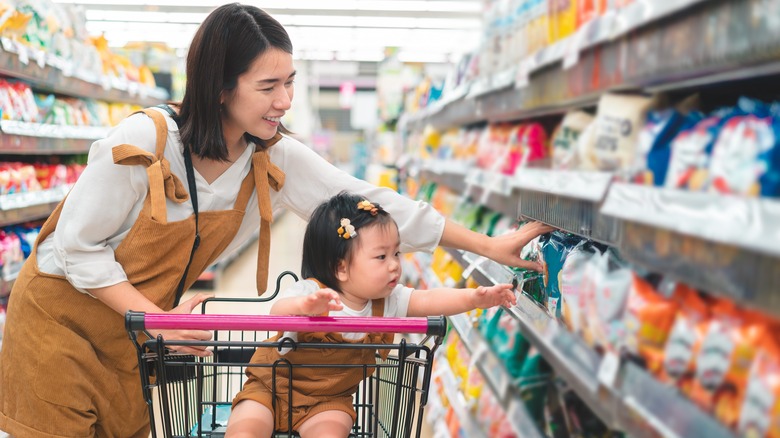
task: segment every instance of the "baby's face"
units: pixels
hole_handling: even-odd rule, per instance
[[[388,226],[374,226],[362,228],[358,231],[358,243],[352,255],[347,274],[348,278],[346,282],[342,282],[342,290],[364,299],[376,299],[388,297],[397,284],[401,275],[400,250],[400,240],[398,230],[394,223]]]

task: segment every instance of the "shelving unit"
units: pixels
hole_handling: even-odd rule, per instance
[[[399,130],[421,130],[428,124],[440,129],[482,122],[495,122],[533,118],[551,114],[562,114],[572,109],[595,106],[600,95],[607,91],[642,90],[654,92],[779,73],[780,67],[775,55],[780,47],[780,26],[769,15],[761,13],[767,2],[760,4],[746,0],[679,0],[675,1],[637,1],[615,12],[600,17],[585,25],[575,34],[529,56],[508,70],[461,86],[433,105],[414,114],[405,114],[399,121]],[[705,45],[704,41],[729,41],[729,49],[721,51]]]
[[[763,84],[768,76],[780,75],[780,23],[777,19],[780,0],[673,0],[667,1],[636,1],[581,26],[574,35],[529,55],[505,70],[461,85],[418,113],[402,115],[397,126],[402,135],[432,127],[440,131],[498,122],[549,121],[572,110],[595,107],[605,92],[671,93],[674,97],[701,89],[697,87],[730,83],[735,86]],[[614,247],[632,264],[754,309],[780,317],[780,200],[755,199],[626,184],[618,174],[521,168],[507,181],[493,181],[494,176],[481,174],[471,163],[436,159],[416,164],[422,176],[494,210],[516,218],[538,220],[561,230]],[[522,294],[509,312],[519,323],[523,333],[571,388],[607,426],[637,437],[731,437],[735,434],[699,408],[675,388],[663,384],[640,367],[609,352],[602,356],[530,298]],[[516,278],[512,270],[471,254],[449,251],[470,276],[483,284],[510,283]],[[488,196],[480,196],[483,187]]]
[[[457,381],[453,372],[450,366],[444,358],[438,358],[436,361],[436,372],[441,378],[444,392],[450,404],[456,413],[467,436],[477,438],[489,438],[484,433],[471,412],[469,412],[466,401],[462,393],[456,390],[457,386]]]
[[[733,433],[672,388],[664,385],[631,362],[620,363],[617,357],[613,355],[608,359],[601,357],[577,336],[571,333],[542,307],[527,296],[519,294],[517,305],[509,309],[509,313],[519,321],[523,334],[540,352],[560,377],[564,380],[604,423],[613,428],[625,431],[632,437],[704,437],[733,438]],[[485,285],[508,282],[514,275],[509,269],[487,259],[476,266],[472,276]],[[465,266],[472,265],[475,255],[455,250],[449,250],[454,258]],[[452,324],[456,329],[464,325],[453,320]],[[615,366],[619,367],[616,372],[607,370]]]
[[[107,76],[90,74],[71,61],[18,43],[5,37],[0,37],[0,75],[22,80],[29,84],[34,90],[76,97],[149,106],[158,104],[168,99],[168,93],[162,88],[151,88],[134,82],[122,81]],[[63,126],[7,120],[1,120],[0,125],[0,155],[63,155],[86,154],[94,141],[106,136],[110,128],[87,126]],[[0,196],[0,226],[7,226],[46,218],[71,189],[68,185],[40,191],[16,193]],[[9,266],[4,266],[0,272],[0,296],[5,301],[22,264]]]
[[[24,192],[0,196],[0,226],[6,226],[45,218],[53,211],[56,206],[67,194],[70,190],[70,186],[60,186],[50,189],[32,192]]]
[[[80,68],[71,61],[54,55],[19,44],[5,37],[0,37],[0,74],[24,80],[38,90],[78,97],[151,106],[161,103],[169,98],[168,93],[160,87],[153,88],[133,82],[122,81],[106,76],[97,76]]]
[[[47,154],[51,155],[60,154],[80,154],[87,153],[92,143],[96,140],[106,136],[110,128],[104,127],[78,126],[65,126],[2,120],[0,124],[0,154]]]
[[[722,294],[740,303],[780,316],[780,297],[777,293],[780,282],[780,248],[776,245],[780,240],[780,202],[772,199],[748,198],[708,193],[701,193],[624,184],[613,184],[602,210],[602,214],[615,218],[622,228],[622,236],[619,246],[621,253],[634,262],[654,271],[667,273],[690,285],[718,294]]]

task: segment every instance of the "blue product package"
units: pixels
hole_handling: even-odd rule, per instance
[[[717,193],[756,196],[763,190],[761,180],[770,170],[771,156],[776,148],[777,140],[769,106],[762,102],[746,98],[740,98],[738,106],[744,113],[730,118],[721,128],[713,148],[708,175],[707,189]]]
[[[640,134],[639,154],[644,154],[644,163],[638,170],[644,170],[652,177],[652,181],[644,181],[656,186],[662,186],[665,180],[671,156],[671,143],[675,137],[681,130],[686,129],[694,125],[704,117],[700,112],[693,112],[685,116],[673,109],[669,110],[649,112],[645,127]]]
[[[688,129],[683,129],[674,139],[671,144],[671,155],[664,184],[665,187],[699,191],[705,188],[712,149],[721,128],[730,118],[745,113],[738,107],[731,107],[718,110],[709,116],[698,121]]]
[[[561,298],[561,275],[563,266],[570,251],[582,241],[580,237],[572,235],[559,231],[556,231],[540,237],[540,239],[544,263],[546,305],[549,313],[557,318],[561,319],[561,309],[562,305]]]

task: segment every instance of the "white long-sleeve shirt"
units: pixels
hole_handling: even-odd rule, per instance
[[[111,148],[123,144],[130,144],[155,153],[155,130],[152,120],[144,114],[136,114],[126,119],[110,131],[107,137],[93,143],[89,152],[88,165],[68,196],[55,231],[38,247],[38,267],[45,273],[64,275],[73,286],[80,290],[111,286],[127,280],[124,270],[114,257],[114,251],[131,229],[141,211],[149,186],[145,166],[114,165]],[[392,215],[399,227],[403,251],[432,251],[441,239],[446,220],[428,204],[408,199],[387,188],[380,188],[359,180],[336,168],[297,140],[285,136],[269,150],[270,160],[286,174],[284,187],[278,192],[271,190],[270,195],[273,211],[278,212],[285,208],[306,220],[318,205],[344,189],[380,204]],[[243,178],[250,172],[252,145],[220,176],[210,184],[194,170],[200,212],[232,209]],[[172,171],[188,190],[182,147],[175,122],[163,110],[157,109],[165,115],[168,127],[165,155]],[[238,249],[261,226],[256,196],[253,192],[237,235],[217,260],[221,260]],[[166,198],[168,221],[180,221],[193,214],[192,203],[188,201],[178,204]]]

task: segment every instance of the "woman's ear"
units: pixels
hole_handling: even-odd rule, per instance
[[[346,261],[342,259],[338,263],[336,273],[336,277],[338,281],[343,283],[343,282],[347,281],[349,277],[348,274],[348,270]]]

